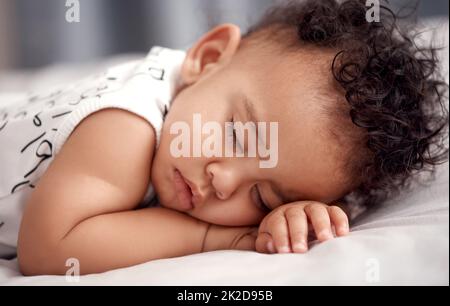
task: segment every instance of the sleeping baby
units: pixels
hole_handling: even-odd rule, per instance
[[[22,273],[26,275],[66,274],[68,260],[77,260],[81,274],[97,273],[160,259],[218,250],[245,250],[269,253],[306,253],[312,240],[324,241],[349,234],[350,207],[371,207],[405,189],[422,170],[433,171],[436,165],[446,160],[448,149],[443,145],[448,118],[443,102],[447,88],[436,70],[437,60],[433,49],[420,49],[415,46],[410,24],[405,32],[387,7],[380,7],[379,21],[369,21],[365,1],[310,0],[289,2],[273,7],[244,36],[234,24],[221,24],[201,37],[187,52],[159,47],[153,47],[145,58],[112,67],[103,73],[40,93],[30,93],[24,100],[0,103],[0,245],[16,250]]]

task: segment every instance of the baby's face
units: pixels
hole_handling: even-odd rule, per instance
[[[332,56],[307,51],[295,56],[281,56],[270,54],[257,48],[249,48],[238,51],[229,63],[212,65],[196,81],[179,92],[175,99],[163,126],[160,145],[156,153],[152,168],[152,181],[162,206],[185,212],[189,215],[210,223],[233,226],[258,224],[269,211],[283,204],[299,200],[312,200],[328,203],[338,199],[347,191],[340,173],[342,157],[338,155],[337,142],[326,132],[332,122],[322,114],[321,105],[331,101],[322,101],[318,88],[325,88],[331,77],[329,67]],[[169,129],[177,122],[185,122],[190,128],[190,151],[193,156],[193,115],[201,115],[202,124],[210,121],[219,123],[225,136],[225,123],[231,121],[250,122],[249,104],[257,122],[278,122],[278,135],[269,135],[278,138],[278,148],[271,148],[278,156],[276,167],[262,169],[259,157],[216,157],[174,157],[170,145],[181,133],[171,134]],[[182,193],[177,182],[177,171],[184,177],[194,195],[194,207],[186,207],[179,198]],[[260,206],[256,189],[259,190],[262,199],[270,209],[265,209]],[[202,141],[209,137],[207,133],[201,136]]]

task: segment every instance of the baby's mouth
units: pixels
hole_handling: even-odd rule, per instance
[[[191,189],[191,188],[186,181],[179,170],[175,169],[174,172],[173,180],[175,191],[176,189],[176,193],[180,206],[185,210],[189,210],[194,208],[193,201],[192,203],[193,193]]]

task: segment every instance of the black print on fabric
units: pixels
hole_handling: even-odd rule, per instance
[[[163,48],[162,48],[155,47],[150,50],[150,55],[157,56],[161,55],[160,54],[163,50]]]
[[[54,107],[56,103],[55,100],[51,100],[47,102],[46,103],[45,105],[49,108],[50,108]]]
[[[165,70],[160,68],[149,67],[148,70],[150,74],[155,80],[159,80],[160,81],[164,80],[164,78]]]
[[[62,90],[55,90],[57,91],[52,91],[52,92],[48,94],[44,94],[40,95],[38,94],[32,95],[28,98],[28,102],[29,104],[48,99],[52,99],[62,93]]]
[[[24,181],[17,184],[12,188],[11,193],[12,195],[16,190],[16,189],[20,187],[21,186],[28,184],[30,181],[28,180],[26,181]]]
[[[28,101],[30,104],[35,102],[39,100],[39,96],[38,95],[34,95],[34,96],[29,97]]]
[[[168,113],[168,110],[167,105],[164,105],[163,119],[165,120],[166,117]]]
[[[25,111],[20,111],[20,112],[16,114],[13,118],[16,119],[20,117],[25,118],[27,114],[27,112]]]
[[[40,112],[36,114],[33,119],[33,123],[36,127],[40,127],[42,124],[42,122],[40,118],[39,119],[39,114],[42,112]]]
[[[4,129],[8,122],[8,119],[7,119],[9,115],[8,114],[5,110],[2,109],[0,113],[0,131],[2,131]]]
[[[53,156],[53,144],[47,139],[43,136],[46,136],[47,132],[44,132],[38,136],[30,141],[21,149],[20,153],[22,154],[28,150],[35,150],[34,153],[38,160],[37,164],[24,175],[24,180],[14,185],[11,191],[11,195],[21,187],[27,185],[31,188],[35,188],[35,186],[29,182],[32,181],[26,179],[40,167],[42,163]],[[51,130],[56,130],[55,128]]]
[[[4,129],[10,119],[23,118],[29,116],[30,122],[39,132],[33,135],[31,140],[27,141],[20,150],[20,155],[31,154],[30,158],[34,160],[32,166],[24,171],[23,177],[12,184],[11,193],[12,194],[21,189],[26,187],[35,188],[34,179],[31,175],[43,166],[43,162],[53,157],[53,144],[50,139],[52,139],[54,133],[58,131],[57,127],[46,130],[41,130],[45,125],[46,121],[69,115],[74,110],[61,110],[54,112],[48,119],[44,114],[42,109],[32,114],[23,109],[15,110],[16,113],[8,114],[6,109],[0,109],[0,132]],[[114,76],[107,76],[106,73],[102,77],[102,81],[82,92],[69,89],[66,91],[58,90],[40,95],[30,95],[25,101],[26,104],[35,103],[39,101],[43,103],[44,108],[53,108],[56,104],[77,105],[84,99],[96,97],[100,98],[111,86],[109,82],[114,82],[118,78]],[[156,71],[154,77],[163,78],[164,70]]]
[[[108,89],[108,85],[106,84],[102,84],[102,85],[92,88],[85,90],[81,95],[81,99],[76,104],[72,104],[70,105],[75,105],[79,103],[83,100],[89,98],[95,98],[93,97],[101,98],[101,95]]]
[[[69,105],[73,106],[77,105],[82,101],[84,100],[83,96],[81,94],[74,92],[73,93],[69,93],[68,95],[61,98],[63,101]]]
[[[52,116],[52,118],[55,118],[60,117],[66,115],[72,112],[73,111],[68,111],[58,114]]]

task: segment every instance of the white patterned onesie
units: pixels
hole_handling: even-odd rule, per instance
[[[99,110],[112,107],[127,110],[150,121],[156,132],[158,146],[162,126],[165,116],[171,104],[175,89],[179,81],[180,69],[186,55],[184,51],[157,47],[153,47],[146,57],[141,60],[129,62],[109,68],[104,73],[86,78],[80,81],[41,92],[30,94],[22,100],[14,101],[4,101],[0,94],[0,257],[14,254],[17,244],[18,232],[26,199],[76,126],[87,116]],[[156,198],[150,183],[146,196],[142,199],[141,206],[151,202]]]

